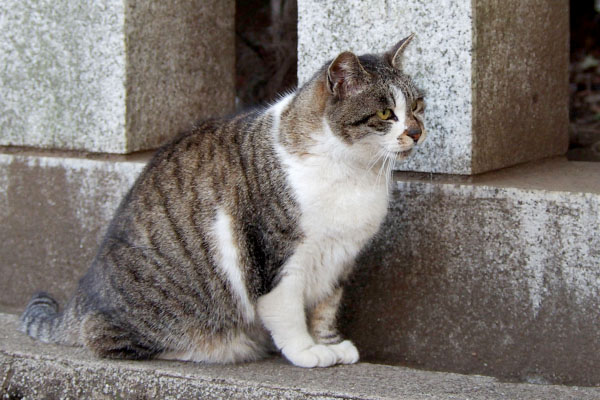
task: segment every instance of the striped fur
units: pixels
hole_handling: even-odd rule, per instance
[[[57,327],[60,321],[58,311],[58,303],[48,294],[44,292],[40,292],[35,294],[29,302],[24,313],[21,318],[21,327],[22,331],[45,342],[52,342],[57,332]]]
[[[342,340],[335,328],[335,314],[341,298],[341,285],[350,272],[356,255],[376,233],[387,211],[389,170],[393,160],[408,155],[417,140],[406,135],[411,123],[423,132],[422,109],[407,106],[422,101],[419,92],[397,66],[398,55],[403,46],[396,46],[388,54],[357,56],[345,52],[321,70],[305,86],[271,106],[227,118],[205,121],[159,150],[120,204],[97,254],[71,300],[60,313],[56,302],[44,292],[33,297],[22,317],[21,331],[42,341],[85,346],[101,357],[137,359],[153,357],[208,362],[236,362],[261,358],[275,345],[292,363],[307,367],[356,362],[359,354],[352,343]],[[394,118],[384,122],[376,117],[376,110],[394,109]],[[311,323],[306,324],[305,312],[308,308]]]

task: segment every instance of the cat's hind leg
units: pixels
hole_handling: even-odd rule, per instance
[[[269,345],[270,339],[267,332],[260,326],[248,328],[244,330],[232,331],[226,334],[206,335],[199,335],[195,338],[187,345],[178,350],[168,350],[158,355],[157,358],[167,360],[173,360],[188,361],[210,363],[232,363],[254,361],[264,357],[267,353]]]
[[[99,357],[121,359],[147,359],[152,357],[158,353],[159,348],[149,340],[142,337],[121,324],[108,313],[100,311],[95,311],[85,316],[81,328],[81,333],[83,344]]]
[[[356,363],[359,359],[359,355],[358,351],[352,342],[348,340],[343,340],[337,329],[337,316],[343,292],[342,288],[338,286],[333,293],[315,306],[309,314],[309,328],[312,336],[317,343],[330,345],[330,347],[336,354],[339,363],[346,364]]]

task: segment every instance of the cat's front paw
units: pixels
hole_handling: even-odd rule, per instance
[[[346,364],[352,364],[356,363],[359,359],[359,354],[357,349],[353,343],[349,340],[345,340],[340,343],[328,346],[336,355],[337,359],[337,363]]]
[[[334,365],[338,362],[338,355],[330,346],[324,345],[313,345],[303,350],[298,350],[286,351],[285,348],[282,352],[285,357],[294,365],[306,368],[321,367],[326,367]]]

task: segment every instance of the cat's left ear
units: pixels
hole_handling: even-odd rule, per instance
[[[401,64],[402,54],[407,46],[415,36],[413,32],[412,34],[405,38],[401,40],[394,46],[393,46],[391,50],[386,53],[389,62],[391,66],[397,69],[401,69]]]
[[[370,76],[368,72],[364,69],[356,55],[350,52],[343,52],[334,59],[327,70],[327,86],[331,94],[343,98],[361,92],[368,82]]]

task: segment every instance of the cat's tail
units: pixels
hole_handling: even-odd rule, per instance
[[[40,292],[35,294],[29,302],[25,310],[20,319],[20,325],[19,330],[28,335],[43,342],[50,343],[57,341],[57,335],[62,319],[58,309],[58,303],[48,294],[44,292]]]

